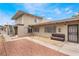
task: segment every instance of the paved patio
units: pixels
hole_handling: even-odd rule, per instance
[[[48,43],[50,43],[52,45],[59,46],[57,47],[62,47],[65,43],[65,42],[54,40],[46,37],[36,36],[29,36],[30,38],[35,39],[41,41]]]
[[[2,43],[0,43],[0,53],[1,51],[0,55],[14,56],[66,56],[66,54],[61,53],[55,50],[53,50],[44,46],[41,45],[25,39],[19,39],[21,40],[10,41]]]
[[[76,55],[76,56],[79,56],[79,44],[78,43],[67,42],[67,41],[66,42],[58,41],[57,40],[51,40],[50,38],[40,37],[40,36],[30,36],[29,38],[42,42],[46,43],[43,45],[48,46],[49,48],[57,50],[56,50],[64,53],[69,55]],[[46,45],[45,45],[46,44]]]

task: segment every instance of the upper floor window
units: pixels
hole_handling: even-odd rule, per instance
[[[35,19],[34,22],[37,23],[37,19]]]

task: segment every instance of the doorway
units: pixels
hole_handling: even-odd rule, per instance
[[[15,35],[17,35],[18,29],[18,27],[16,26],[14,27],[15,33]]]
[[[78,24],[74,24],[76,25],[68,25],[68,41],[73,42],[79,43],[78,42]]]

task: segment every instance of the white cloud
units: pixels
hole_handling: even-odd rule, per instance
[[[50,17],[46,18],[49,19],[53,19]]]
[[[66,10],[64,11],[69,11],[71,9],[68,7],[64,9]]]
[[[79,12],[74,12],[75,15],[79,15]]]
[[[71,10],[67,11],[66,14],[69,14],[74,12]]]
[[[54,10],[56,14],[61,14],[61,11],[57,8],[55,9]]]
[[[46,4],[40,4],[42,3],[36,4],[37,3],[32,4],[34,3],[28,4],[29,3],[25,4],[24,3],[24,8],[29,12],[33,14],[37,13],[35,12],[37,11],[41,11],[39,10],[43,11],[43,9]]]
[[[68,8],[65,8],[65,13],[67,14],[71,14],[72,13],[73,14],[74,13],[72,9],[70,7],[66,7]]]

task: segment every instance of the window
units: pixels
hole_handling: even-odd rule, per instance
[[[35,28],[33,28],[33,32],[39,32],[39,28],[37,27]]]
[[[56,33],[56,26],[45,26],[45,32],[52,33]]]
[[[61,28],[58,28],[58,32],[61,32]]]
[[[32,33],[32,29],[29,29],[28,27],[28,33]]]
[[[34,22],[37,23],[38,21],[38,19],[35,19]]]
[[[33,21],[36,23],[38,23],[40,19],[37,18]]]
[[[35,19],[34,22],[37,23],[37,19]]]

